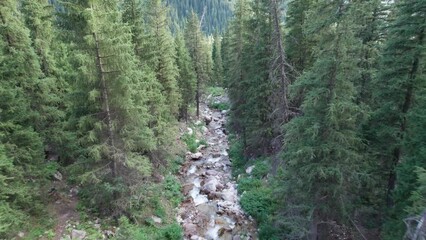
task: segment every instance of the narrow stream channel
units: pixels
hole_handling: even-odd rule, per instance
[[[228,142],[224,127],[226,120],[226,115],[224,112],[209,109],[206,105],[203,105],[203,116],[199,119],[211,118],[211,122],[205,125],[203,137],[207,141],[208,145],[205,149],[200,150],[202,157],[197,160],[190,156],[187,157],[187,161],[181,170],[183,182],[183,192],[185,196],[185,200],[181,205],[178,214],[178,220],[184,229],[185,239],[198,240],[206,239],[211,240],[221,239],[226,240],[242,240],[257,239],[256,234],[256,229],[254,221],[244,213],[239,204],[239,198],[237,192],[237,186],[231,175],[231,162],[228,155]]]

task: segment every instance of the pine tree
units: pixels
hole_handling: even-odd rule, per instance
[[[230,23],[229,32],[226,36],[227,42],[226,40],[227,45],[225,58],[226,60],[225,85],[228,89],[228,93],[231,105],[230,118],[230,125],[234,131],[241,134],[245,146],[247,146],[245,135],[246,131],[245,126],[245,119],[243,114],[244,110],[246,97],[245,96],[245,85],[243,80],[245,79],[246,73],[242,67],[244,46],[246,42],[246,36],[247,20],[251,10],[246,0],[237,0],[235,8],[235,17]]]
[[[213,55],[214,68],[213,71],[213,82],[217,85],[223,85],[223,78],[224,74],[222,56],[222,51],[221,36],[217,33],[219,32],[215,32],[214,38],[213,51],[212,55]]]
[[[24,0],[22,3],[22,11],[26,24],[29,29],[33,47],[37,55],[41,68],[42,74],[40,77],[40,90],[37,101],[44,105],[39,108],[40,118],[36,127],[37,131],[41,133],[45,144],[49,154],[57,153],[64,137],[63,129],[63,125],[65,114],[65,95],[68,90],[68,86],[60,72],[55,61],[56,55],[60,55],[62,50],[57,38],[55,40],[56,30],[52,27],[53,15],[53,6],[50,5],[47,0],[38,0],[34,1]]]
[[[150,94],[146,97],[150,98],[147,102],[151,117],[149,127],[154,130],[157,144],[158,152],[166,152],[161,149],[162,146],[169,146],[172,138],[171,134],[175,133],[173,129],[175,121],[174,113],[170,109],[175,107],[177,103],[168,101],[168,94],[164,94],[164,88],[162,83],[157,79],[155,70],[151,64],[153,60],[147,55],[150,51],[153,54],[157,54],[156,49],[158,48],[150,49],[147,53],[144,49],[152,44],[152,33],[148,33],[145,31],[146,25],[143,21],[144,17],[143,6],[143,2],[140,0],[125,0],[123,3],[123,21],[130,25],[132,32],[132,42],[134,46],[134,52],[138,59],[138,64],[146,77],[146,80],[150,82],[148,85]],[[175,68],[169,58],[171,55],[165,55],[162,53],[157,57],[165,57],[169,64],[167,69],[162,69],[161,73]],[[171,82],[169,83],[174,84],[175,79],[173,74],[172,78],[168,78]],[[165,29],[166,33],[164,36],[168,37],[167,29]]]
[[[151,120],[149,104],[151,89],[155,89],[155,83],[152,75],[147,75],[139,68],[132,42],[131,28],[123,23],[116,0],[92,1],[89,6],[81,5],[75,8],[83,11],[87,25],[86,32],[76,52],[79,75],[75,87],[71,124],[75,124],[78,140],[81,146],[79,157],[79,162],[76,166],[84,164],[86,168],[80,179],[86,185],[82,195],[92,207],[102,213],[119,213],[125,209],[129,187],[140,181],[140,177],[146,176],[150,174],[151,165],[146,153],[156,148],[157,144],[154,134],[155,129],[150,128]]]
[[[174,43],[169,26],[168,9],[160,0],[149,0],[145,2],[144,9],[144,16],[145,22],[144,26],[146,32],[141,54],[143,55],[141,61],[149,66],[155,72],[157,80],[162,84],[162,91],[166,96],[170,111],[175,116],[177,116],[181,99],[179,92],[177,81],[178,71],[175,59],[176,53]]]
[[[180,107],[180,117],[188,121],[188,108],[193,102],[195,96],[196,80],[196,75],[192,63],[191,58],[185,44],[185,40],[182,33],[178,32],[175,39],[176,49],[177,54],[176,55],[176,62],[179,69],[178,83],[182,97],[182,103]]]
[[[309,68],[313,61],[312,49],[314,46],[314,39],[307,35],[306,26],[306,20],[308,12],[311,10],[312,4],[312,0],[301,0],[297,1],[293,1],[289,2],[286,18],[286,26],[287,32],[285,40],[285,48],[289,63],[291,67],[288,74],[291,82],[293,83],[304,70]],[[291,101],[295,107],[299,107],[301,105],[303,98],[303,88],[300,92],[293,94]]]
[[[285,204],[284,224],[285,228],[290,230],[286,238],[301,238],[307,235],[313,238],[329,238],[329,229],[333,229],[334,225],[347,225],[348,217],[352,216],[359,178],[362,173],[362,164],[359,149],[361,141],[357,135],[357,117],[360,111],[354,100],[356,93],[354,86],[354,80],[358,78],[357,51],[360,41],[354,37],[353,26],[353,13],[358,7],[354,2],[328,1],[318,1],[313,7],[311,13],[308,18],[307,29],[313,33],[319,44],[314,50],[316,59],[311,68],[302,75],[296,82],[297,89],[303,88],[307,91],[302,105],[303,115],[294,119],[285,126],[286,131],[284,151],[284,159],[285,163],[283,179],[285,186],[282,198]]]
[[[192,60],[192,64],[194,68],[196,75],[196,99],[197,117],[201,116],[200,115],[200,111],[201,89],[206,82],[208,78],[207,74],[207,70],[205,68],[205,63],[203,60],[203,47],[202,34],[200,28],[200,21],[197,15],[193,12],[189,15],[185,29],[185,42]]]
[[[24,224],[28,214],[36,214],[34,206],[38,204],[37,198],[39,186],[29,179],[40,180],[39,171],[43,162],[43,146],[41,137],[35,130],[40,116],[38,111],[41,107],[37,97],[43,84],[40,79],[41,74],[40,67],[29,37],[29,31],[25,26],[21,14],[17,11],[18,2],[14,0],[0,1],[0,110],[1,114],[0,121],[0,214],[0,238],[11,238],[11,234]]]
[[[213,50],[212,38],[210,37],[203,37],[202,40],[201,49],[202,53],[201,56],[201,60],[204,64],[204,67],[206,79],[206,84],[210,85],[214,85],[213,73],[214,67],[213,57],[212,52],[213,54],[212,48]]]
[[[407,0],[396,3],[394,14],[395,18],[388,27],[388,36],[383,50],[378,80],[374,83],[375,94],[373,96],[377,108],[373,114],[370,127],[372,130],[374,145],[372,145],[378,154],[377,158],[380,163],[380,175],[388,182],[383,182],[383,186],[387,186],[387,206],[391,208],[389,219],[384,230],[385,239],[401,238],[404,232],[404,226],[402,220],[408,214],[403,210],[413,204],[407,197],[415,188],[415,176],[412,172],[417,166],[425,168],[425,163],[422,157],[422,152],[416,148],[412,153],[413,147],[418,146],[418,141],[422,141],[423,135],[419,128],[424,122],[422,115],[424,104],[425,82],[424,68],[425,64],[425,39],[426,20],[424,11],[426,4],[422,1],[413,1]]]

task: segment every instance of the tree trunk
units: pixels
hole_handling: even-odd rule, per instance
[[[108,142],[110,146],[111,150],[111,154],[112,158],[110,164],[110,168],[113,179],[117,176],[117,172],[116,151],[114,137],[114,132],[112,124],[112,119],[110,107],[108,91],[107,84],[105,78],[100,51],[99,42],[96,33],[92,33],[94,38],[96,46],[95,48],[96,52],[96,62],[97,64],[99,77],[101,82],[102,94],[102,98],[104,111],[106,115],[108,138]]]
[[[412,104],[412,100],[414,96],[414,81],[417,76],[418,67],[419,67],[420,56],[420,52],[417,52],[414,57],[414,60],[409,73],[408,85],[406,89],[405,97],[404,102],[402,106],[401,112],[403,117],[400,127],[400,142],[404,141],[403,140],[403,136],[406,130],[407,121],[406,120],[406,115],[410,109]],[[386,198],[388,207],[392,207],[393,203],[391,194],[395,188],[397,175],[396,174],[396,168],[401,158],[402,153],[401,152],[401,147],[397,146],[394,150],[393,159],[389,175],[388,183],[387,194]],[[423,43],[424,33],[424,29],[422,29],[419,34],[418,41],[419,47]]]
[[[276,62],[272,67],[276,69],[272,69],[273,72],[278,71],[279,83],[280,90],[278,98],[278,102],[279,114],[279,120],[283,123],[287,122],[289,115],[288,94],[288,90],[289,80],[287,76],[285,66],[286,68],[286,60],[285,53],[282,40],[282,36],[280,22],[280,15],[279,8],[277,0],[271,0],[271,13],[273,18],[274,30],[274,36],[272,41],[275,41],[275,50],[278,54]]]

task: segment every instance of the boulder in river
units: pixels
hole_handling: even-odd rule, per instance
[[[184,232],[185,230],[185,235],[189,236],[193,236],[197,234],[197,226],[195,224],[191,223],[184,223],[183,226]]]
[[[209,125],[213,118],[210,116],[208,115],[204,117],[205,124],[208,125]]]
[[[202,157],[203,156],[201,152],[196,152],[198,153],[191,154],[191,159],[194,160],[200,160]]]
[[[205,135],[208,131],[208,128],[204,126],[201,128],[201,130]]]
[[[185,184],[182,188],[182,192],[185,196],[189,194],[189,192],[193,189],[194,185],[195,184],[190,183],[189,184]]]
[[[202,145],[201,145],[196,149],[199,151],[204,149],[208,146]]]

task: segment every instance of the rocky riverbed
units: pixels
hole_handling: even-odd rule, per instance
[[[186,162],[181,170],[181,176],[183,183],[183,192],[185,199],[179,209],[177,219],[183,227],[184,231],[185,239],[198,240],[206,239],[211,240],[221,239],[226,240],[242,240],[257,239],[255,224],[251,217],[247,216],[240,207],[236,184],[231,175],[231,162],[228,155],[228,142],[226,132],[224,126],[226,122],[226,111],[212,110],[203,104],[202,113],[198,125],[202,125],[201,130],[203,137],[207,142],[207,146],[200,146],[197,153],[188,153]]]

